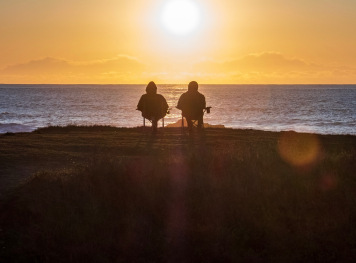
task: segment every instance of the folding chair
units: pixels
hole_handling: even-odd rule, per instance
[[[151,119],[143,117],[143,130],[144,132],[146,127],[145,123],[146,124],[145,120],[147,119],[152,125],[151,128],[152,126],[152,130],[153,128],[153,119]],[[165,117],[161,118],[162,122],[162,129],[164,129],[164,118]],[[158,121],[157,119],[157,125],[158,123],[159,119]]]
[[[152,132],[154,128],[153,123],[155,120],[156,117],[157,119],[157,129],[158,127],[158,121],[161,119],[162,121],[162,131],[164,128],[164,118],[165,114],[169,114],[169,109],[167,112],[163,113],[165,111],[163,103],[159,102],[159,100],[158,100],[154,98],[150,99],[147,99],[146,103],[144,105],[142,113],[143,119],[143,133],[145,133],[146,129],[146,118],[152,125]],[[163,116],[162,118],[158,117]]]
[[[192,119],[192,126],[198,128],[198,123],[199,119]],[[181,127],[183,134],[184,132],[184,127],[185,129],[184,122],[184,118],[186,118],[182,115]],[[210,109],[213,107],[206,107],[203,112],[203,115],[206,111],[207,114],[210,114]],[[204,130],[204,123],[202,118],[202,124],[201,122],[202,127],[201,128],[203,132]],[[188,120],[187,122],[187,127],[188,125]]]

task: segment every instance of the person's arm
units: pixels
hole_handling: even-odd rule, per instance
[[[182,103],[183,105],[183,96],[184,98],[183,94],[182,94],[179,99],[178,102],[177,106],[175,107],[177,108],[181,110],[182,110],[183,107]]]
[[[206,107],[206,102],[205,97],[206,96],[202,95],[202,108],[205,109]]]
[[[169,109],[169,106],[165,98],[163,96],[164,103],[164,107],[166,111]]]
[[[144,106],[144,95],[142,95],[137,106],[137,110],[141,111],[142,113]]]
[[[169,107],[169,106],[165,98],[163,97],[165,96],[160,95],[160,99],[162,107],[162,109],[164,112],[168,112],[167,111]]]

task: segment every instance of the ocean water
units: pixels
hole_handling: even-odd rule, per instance
[[[206,96],[207,106],[212,106],[211,113],[204,116],[204,122],[211,124],[221,124],[231,128],[253,129],[273,131],[281,131],[290,130],[323,134],[349,134],[356,135],[356,85],[200,85],[198,90]],[[11,132],[29,132],[39,127],[74,124],[81,125],[110,125],[120,127],[134,127],[142,125],[141,113],[135,110],[140,97],[145,91],[145,85],[0,85],[0,133]],[[177,122],[180,118],[181,112],[175,108],[180,95],[187,90],[187,85],[158,85],[158,92],[164,96],[171,108],[171,114],[164,119],[166,124]]]

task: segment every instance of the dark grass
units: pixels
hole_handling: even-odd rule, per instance
[[[55,134],[62,133],[75,132],[82,131],[86,131],[90,130],[92,132],[113,132],[120,130],[120,131],[125,130],[132,130],[132,128],[123,128],[115,127],[107,125],[78,125],[72,124],[74,125],[59,126],[61,125],[53,126],[49,126],[41,128],[36,129],[33,133],[40,133],[38,134],[45,133],[57,133]]]
[[[236,136],[237,131],[215,131],[208,133],[205,138],[177,146],[168,143],[176,138],[177,134],[167,135],[167,146],[152,147],[149,155],[145,150],[134,156],[122,156],[108,147],[86,155],[86,162],[74,168],[40,172],[10,195],[2,208],[1,219],[3,246],[0,257],[5,262],[352,262],[356,255],[356,169],[355,138],[351,136],[318,136],[321,146],[314,161],[301,165],[292,165],[281,156],[278,146],[283,137],[279,134],[254,131],[245,131],[241,137]],[[290,143],[298,152],[293,151],[296,155],[305,153],[305,142],[310,135],[283,133],[292,136]],[[159,138],[153,138],[151,144],[158,143]]]

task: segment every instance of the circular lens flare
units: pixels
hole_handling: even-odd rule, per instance
[[[278,149],[280,154],[283,159],[294,166],[301,166],[308,165],[312,163],[317,160],[320,150],[320,144],[319,140],[317,136],[313,134],[307,134],[292,132],[282,132],[278,144]]]
[[[198,27],[200,20],[200,13],[198,8],[196,4],[191,1],[187,0],[174,0],[167,3],[163,9],[161,17],[161,20],[164,26],[171,32],[175,34],[182,35],[186,34],[191,32]]]

